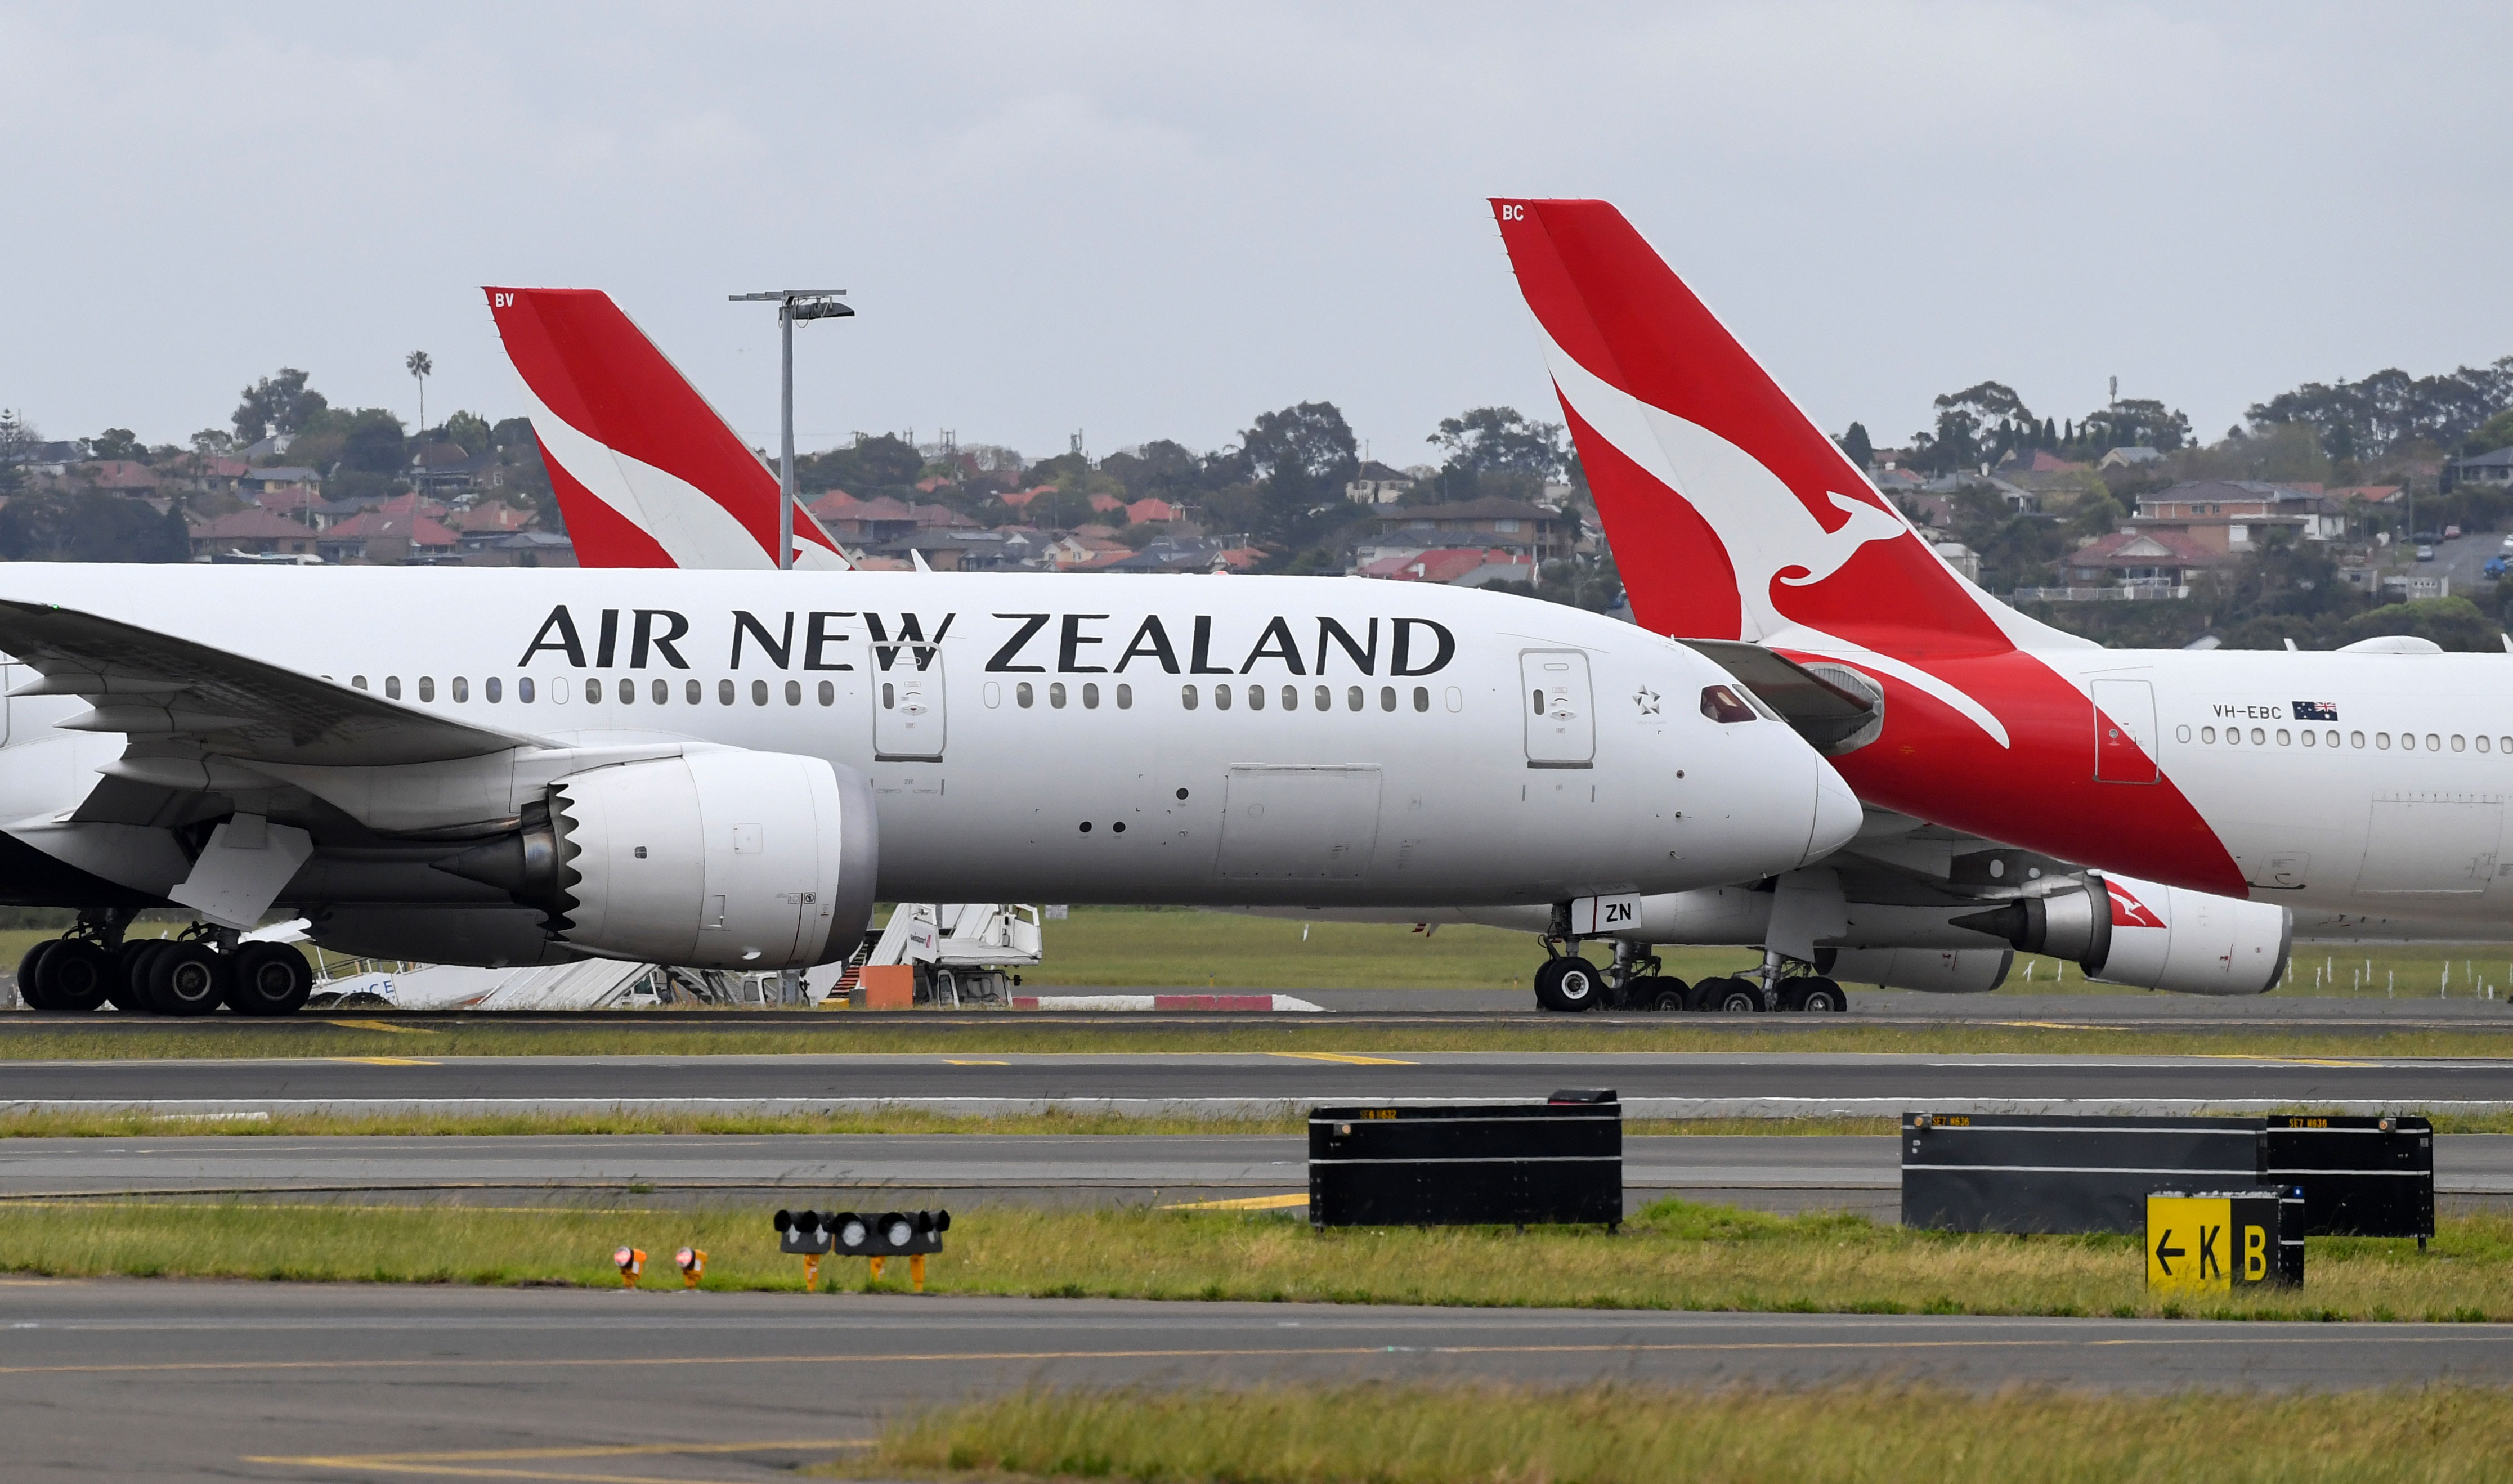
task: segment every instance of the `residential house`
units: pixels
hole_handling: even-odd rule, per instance
[[[161,482],[156,472],[143,463],[132,461],[108,460],[84,466],[84,478],[89,487],[99,492],[129,498],[144,499],[158,495]]]
[[[1361,577],[1403,582],[1422,582],[1478,585],[1494,580],[1529,582],[1534,569],[1526,554],[1495,549],[1471,548],[1442,548],[1384,557],[1361,567]],[[1487,575],[1488,569],[1502,569],[1496,575]]]
[[[464,535],[461,559],[464,566],[574,568],[579,564],[569,537],[558,533],[528,529],[492,537],[473,544],[468,534]]]
[[[459,536],[423,510],[419,495],[412,493],[390,499],[377,508],[330,523],[318,533],[318,548],[327,561],[396,565],[459,559]]]
[[[2120,468],[2134,468],[2157,462],[2165,457],[2159,450],[2143,447],[2130,446],[2111,449],[2103,455],[2096,464],[2097,469]]]
[[[2341,487],[2327,492],[2331,499],[2342,501],[2359,501],[2369,504],[2395,504],[2402,501],[2408,491],[2405,485]]]
[[[2513,485],[2513,446],[2453,461],[2444,466],[2451,482],[2455,487],[2463,483],[2497,486]]]
[[[2139,499],[2133,529],[2177,531],[2219,553],[2254,550],[2262,531],[2285,528],[2309,541],[2329,541],[2345,534],[2344,502],[2323,492],[2257,481],[2207,480],[2181,483]]]
[[[466,538],[484,534],[500,536],[524,530],[534,522],[536,515],[497,500],[483,500],[466,508],[451,512],[442,518],[442,523]]]
[[[248,506],[228,514],[205,520],[188,518],[186,524],[194,560],[210,560],[228,555],[318,555],[317,534],[307,525],[258,506]]]
[[[494,479],[500,468],[493,453],[472,454],[457,443],[424,443],[413,453],[407,477],[418,491],[441,495],[468,491]]]
[[[1136,525],[1173,522],[1180,518],[1180,507],[1160,499],[1147,497],[1125,506],[1129,522]]]
[[[306,508],[320,500],[322,475],[310,467],[274,465],[250,469],[238,480],[238,493],[269,509]]]
[[[1577,531],[1561,513],[1497,497],[1457,503],[1380,508],[1376,517],[1380,531],[1365,561],[1405,551],[1456,548],[1469,544],[1546,560],[1565,555]]]
[[[1346,499],[1352,502],[1368,504],[1393,504],[1418,482],[1416,476],[1379,461],[1370,461],[1362,463],[1354,479],[1345,486]]]
[[[2182,531],[2161,528],[2121,531],[2097,539],[2063,557],[2061,565],[2069,580],[2068,589],[2018,592],[2052,599],[2064,592],[2079,596],[2126,596],[2185,597],[2191,578],[2212,570],[2225,561],[2227,554]],[[2104,592],[2081,592],[2095,588],[2110,589]]]

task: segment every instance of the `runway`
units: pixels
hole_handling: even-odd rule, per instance
[[[11,1395],[11,1468],[30,1476],[220,1477],[294,1481],[529,1468],[538,1477],[724,1481],[789,1477],[792,1465],[845,1457],[888,1417],[916,1406],[1046,1382],[1066,1385],[1238,1384],[1263,1380],[1487,1378],[1551,1384],[1613,1380],[1695,1386],[1741,1379],[1800,1384],[1879,1375],[1990,1388],[2019,1380],[2124,1389],[2338,1387],[2439,1380],[2513,1382],[2513,1326],[2242,1323],[1487,1309],[181,1282],[0,1280],[0,1382]],[[446,1459],[445,1454],[543,1449],[535,1462]],[[383,1469],[360,1462],[378,1455],[403,1455]]]
[[[691,1136],[188,1137],[0,1140],[0,1200],[286,1194],[348,1199],[568,1204],[632,1199],[638,1203],[894,1204],[973,1208],[995,1202],[1084,1205],[1175,1203],[1306,1191],[1305,1140],[1263,1136],[702,1135]],[[1649,1136],[1623,1140],[1627,1210],[1670,1194],[1771,1210],[1854,1209],[1890,1222],[1898,1214],[1899,1167],[1892,1136]],[[2446,1209],[2513,1202],[2513,1136],[2444,1135],[2435,1145],[2438,1196]]]
[[[1816,1053],[1596,1053],[1573,1052],[1105,1054],[429,1058],[417,1036],[403,1056],[337,1059],[9,1062],[1,1110],[132,1108],[189,1115],[295,1111],[558,1112],[635,1107],[696,1112],[789,1113],[905,1106],[973,1114],[1052,1109],[1199,1116],[1297,1114],[1312,1105],[1419,1100],[1537,1100],[1562,1087],[1616,1089],[1630,1116],[1774,1116],[1833,1113],[1895,1115],[1904,1110],[2179,1112],[2200,1109],[2470,1110],[2513,1108],[2513,1064],[2498,1059],[2424,1059]]]

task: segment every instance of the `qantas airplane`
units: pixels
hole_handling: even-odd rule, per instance
[[[79,926],[28,953],[19,983],[36,1008],[289,1014],[310,988],[295,949],[240,940],[274,905],[308,916],[316,943],[358,955],[492,966],[606,957],[766,970],[840,959],[858,943],[876,899],[1000,898],[1151,903],[1533,904],[1594,917],[1598,903],[1773,874],[1831,853],[1860,825],[1857,802],[1815,750],[1697,651],[1598,616],[1463,590],[1282,577],[1152,582],[1125,576],[866,573],[815,571],[300,569],[11,564],[0,568],[0,640],[11,683],[0,758],[0,902],[80,908]],[[533,382],[536,427],[562,487],[627,507],[617,541],[686,553],[766,548],[711,500],[687,497],[710,471],[618,409],[633,366],[607,352],[555,358]],[[124,943],[136,911],[176,902],[201,917],[179,943]],[[759,466],[733,441],[729,467]]]
[[[2499,861],[2505,798],[2513,789],[2513,712],[2495,695],[2513,680],[2513,656],[2443,654],[2415,641],[2374,640],[2336,653],[2113,651],[2047,627],[1968,582],[1800,410],[1612,205],[1599,201],[1498,199],[1491,204],[1640,622],[1654,632],[1684,637],[1746,673],[1783,667],[1829,691],[1859,729],[1827,749],[1872,813],[1853,852],[1868,852],[1889,810],[1912,835],[1953,831],[2108,872],[2119,912],[2185,926],[2195,906],[2220,919],[2274,902],[2317,938],[2446,938],[2498,930],[2513,913],[2513,862]],[[2029,897],[1969,923],[2024,944],[2061,931],[2058,898]],[[2179,900],[2125,885],[2124,871],[2173,888]],[[2012,856],[1968,859],[2012,873]]]
[[[1348,921],[1480,923],[1541,934],[1550,949],[1533,981],[1538,1002],[1550,1009],[1842,1010],[1841,980],[1944,992],[1984,992],[2004,981],[2017,944],[2063,953],[2107,982],[2204,993],[2256,993],[2275,984],[2284,966],[2290,920],[2285,909],[2121,876],[2102,881],[2061,862],[1900,816],[1870,811],[1855,847],[1758,880],[1674,892],[1393,906],[1368,903],[1333,880],[1314,880],[1296,904],[1237,905],[1271,915]],[[534,406],[555,490],[585,565],[738,569],[772,567],[778,486],[704,400],[607,297],[595,291],[489,289],[491,306]],[[1855,674],[1813,671],[1746,645],[1703,647],[1735,674],[1737,683],[1700,700],[1705,716],[1781,716],[1820,750],[1854,750],[1875,737],[1876,709]],[[1761,950],[1761,973],[1688,983],[1660,973],[1657,943],[1731,944]],[[1612,942],[1616,960],[1602,971],[1573,951],[1587,938]],[[798,545],[798,559],[836,564],[844,552]],[[2013,928],[2000,913],[2028,918]]]

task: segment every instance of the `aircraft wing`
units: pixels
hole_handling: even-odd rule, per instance
[[[83,697],[94,709],[60,723],[65,730],[126,734],[136,743],[169,741],[197,743],[208,753],[244,762],[330,766],[372,766],[445,761],[541,743],[538,740],[433,715],[339,683],[111,619],[37,603],[0,601],[0,649],[36,670],[41,677],[12,694]]]

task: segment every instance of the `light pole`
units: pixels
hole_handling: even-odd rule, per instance
[[[793,414],[793,326],[796,321],[854,316],[857,311],[839,300],[847,291],[807,291],[785,290],[728,296],[731,301],[773,301],[778,303],[782,345],[780,494],[777,567],[782,571],[792,566],[795,490]]]

